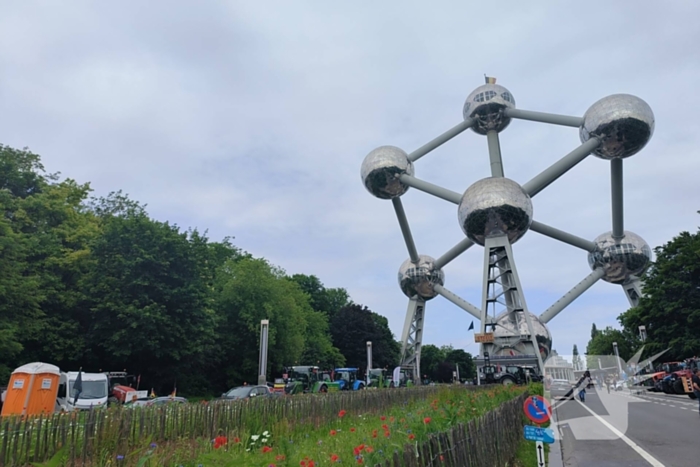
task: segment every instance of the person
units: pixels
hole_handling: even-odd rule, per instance
[[[590,372],[587,370],[579,382],[579,393],[578,393],[580,401],[585,403],[586,391],[588,384],[590,384],[591,380]]]
[[[611,382],[609,378],[606,378],[605,381],[606,386],[608,395],[610,392],[610,388]]]
[[[692,385],[694,393],[695,396],[699,403],[699,414],[700,412],[700,367],[698,370],[697,368],[695,373],[692,377]]]

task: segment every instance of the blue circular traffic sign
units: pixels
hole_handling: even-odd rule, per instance
[[[525,414],[533,423],[540,424],[546,423],[550,419],[551,411],[551,406],[542,396],[530,396],[524,401],[523,408]]]

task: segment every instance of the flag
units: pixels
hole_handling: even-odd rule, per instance
[[[486,84],[495,84],[496,82],[496,78],[492,77],[487,77],[485,74],[485,80]]]
[[[176,383],[174,383],[174,387],[173,391],[170,396],[171,398],[175,398],[176,396],[177,389],[176,388]]]
[[[79,373],[77,377],[73,386],[74,400],[72,405],[76,405],[79,398],[83,390],[82,377],[82,366],[79,370]]]
[[[137,378],[136,385],[136,387],[137,391],[140,385],[141,375],[139,374]]]
[[[474,322],[472,321],[468,329],[469,330],[473,330],[474,328]]]

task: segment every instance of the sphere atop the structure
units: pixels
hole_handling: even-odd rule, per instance
[[[638,97],[626,94],[615,94],[603,98],[593,104],[584,114],[583,123],[580,129],[580,138],[582,142],[586,142],[592,137],[597,137],[603,141],[592,153],[597,156],[604,159],[625,158],[633,155],[640,151],[648,142],[653,134],[655,121],[653,111],[646,102]]]
[[[496,317],[496,326],[493,332],[496,339],[509,337],[513,342],[512,346],[501,349],[497,354],[505,356],[516,355],[532,354],[529,340],[524,342],[519,339],[521,335],[525,336],[529,335],[527,323],[525,318],[524,311],[505,311]],[[529,313],[539,351],[543,361],[547,359],[550,354],[552,345],[552,337],[548,328],[536,315]],[[491,331],[488,325],[486,331]]]
[[[434,267],[435,259],[426,255],[419,255],[419,260],[416,265],[408,258],[400,267],[398,277],[400,287],[404,294],[409,298],[416,296],[426,300],[436,297],[437,293],[434,289],[435,284],[444,285],[445,276],[443,270]]]
[[[373,195],[381,199],[390,199],[398,197],[402,195],[407,191],[409,187],[401,182],[399,178],[402,174],[414,175],[414,167],[405,151],[397,147],[391,146],[381,146],[370,152],[365,158],[361,167],[361,178],[366,189]]]
[[[618,240],[614,239],[610,231],[597,237],[594,241],[597,247],[595,251],[589,253],[588,258],[589,266],[594,270],[602,268],[605,273],[603,280],[616,284],[624,284],[633,276],[638,276],[643,273],[650,263],[652,258],[652,251],[648,244],[639,236],[632,232],[624,231],[625,236]]]
[[[483,246],[487,237],[507,235],[510,243],[514,243],[526,233],[532,223],[533,207],[531,199],[519,184],[509,179],[501,177],[490,177],[478,181],[472,185],[465,191],[458,208],[458,215],[460,226],[467,237],[476,243]]]
[[[488,131],[493,130],[499,132],[507,127],[511,119],[505,115],[505,110],[509,108],[515,108],[515,101],[512,95],[505,87],[494,84],[485,84],[475,89],[466,99],[463,109],[463,115],[464,119],[472,118],[476,122],[471,126],[472,130],[479,134],[485,135]]]

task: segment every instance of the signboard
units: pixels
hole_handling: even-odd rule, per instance
[[[541,442],[551,444],[555,442],[553,429],[547,428],[542,428],[530,425],[526,425],[524,428],[524,436],[525,440]]]
[[[494,334],[492,333],[474,333],[475,342],[478,343],[493,343],[494,341]]]
[[[13,381],[13,389],[22,389],[24,386],[24,379],[17,379]]]
[[[537,467],[545,467],[545,455],[543,443],[538,441],[536,443]]]
[[[42,379],[41,389],[47,390],[45,389],[51,389],[51,384],[52,380],[49,378],[46,378]]]
[[[523,405],[523,409],[526,416],[535,424],[543,424],[550,420],[551,406],[542,396],[530,396],[525,401]]]

